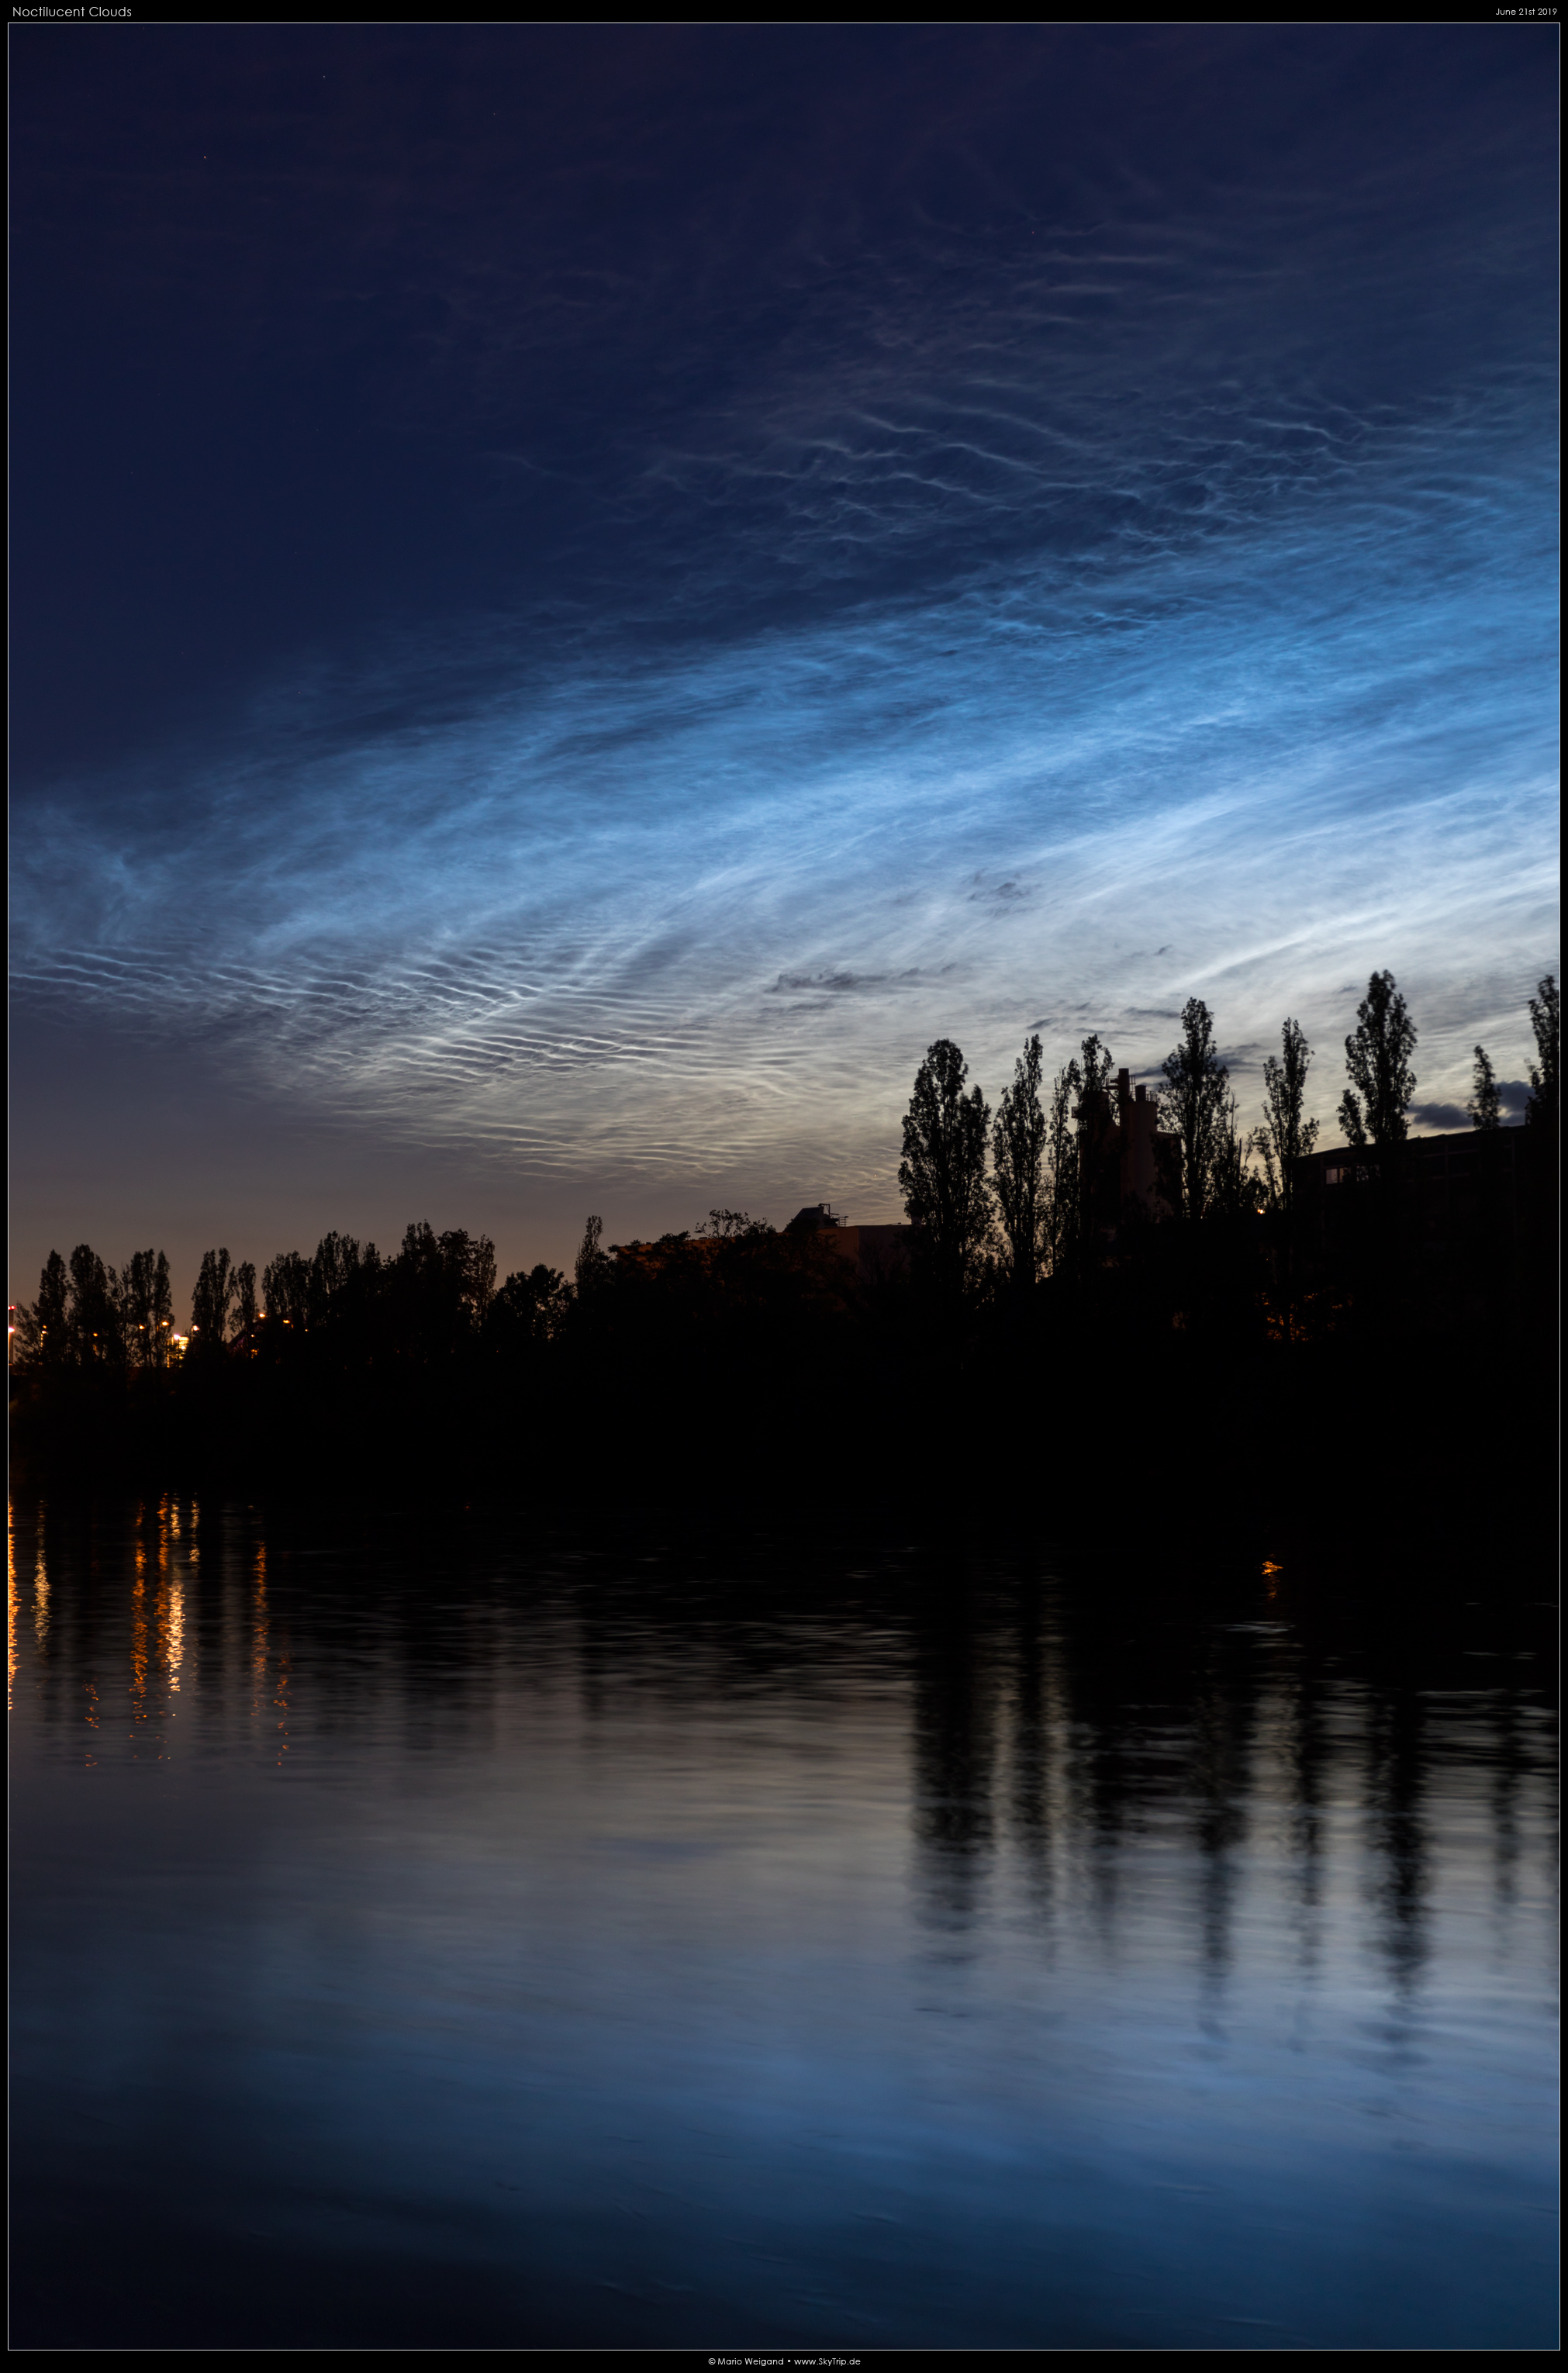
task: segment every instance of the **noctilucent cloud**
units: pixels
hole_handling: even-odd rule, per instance
[[[1211,1004],[1247,1120],[1286,1013],[1307,1025],[1328,1138],[1367,973],[1390,966],[1420,1023],[1418,1127],[1458,1126],[1478,1037],[1519,1102],[1534,983],[1558,965],[1555,594],[1557,32],[1544,28],[1045,29],[72,28],[13,27],[13,1291],[29,1295],[49,1246],[167,1245],[181,1287],[208,1243],[258,1261],[335,1226],[387,1243],[411,1216],[492,1232],[504,1267],[566,1257],[590,1208],[614,1238],[694,1223],[716,1202],[782,1219],[825,1195],[860,1220],[896,1217],[899,1119],[924,1046],[954,1035],[993,1103],[1033,1029],[1054,1069],[1092,1028],[1137,1075],[1159,1064],[1189,994]]]

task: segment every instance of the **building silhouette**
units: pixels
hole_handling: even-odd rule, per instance
[[[1114,1093],[1085,1091],[1075,1108],[1084,1225],[1094,1234],[1114,1235],[1127,1219],[1135,1215],[1152,1220],[1174,1217],[1173,1206],[1162,1182],[1172,1175],[1178,1151],[1177,1139],[1158,1128],[1158,1102],[1141,1083],[1133,1090],[1127,1069],[1118,1070]]]
[[[915,1231],[908,1223],[851,1225],[826,1202],[802,1208],[788,1224],[785,1234],[810,1240],[813,1247],[852,1267],[860,1283],[906,1272],[910,1263]]]

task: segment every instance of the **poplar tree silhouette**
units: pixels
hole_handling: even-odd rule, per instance
[[[109,1361],[120,1351],[121,1337],[118,1315],[106,1265],[89,1245],[83,1244],[74,1249],[69,1261],[71,1290],[68,1332],[76,1357],[84,1363]]]
[[[1109,1049],[1104,1046],[1096,1034],[1090,1034],[1082,1043],[1080,1052],[1080,1089],[1082,1094],[1093,1097],[1109,1094],[1112,1058]]]
[[[1344,1041],[1350,1084],[1341,1097],[1338,1116],[1349,1144],[1364,1149],[1369,1140],[1384,1155],[1397,1154],[1408,1137],[1407,1111],[1418,1081],[1410,1060],[1417,1043],[1418,1032],[1390,971],[1372,974],[1366,997],[1357,1010],[1357,1029]]]
[[[151,1316],[156,1332],[157,1350],[155,1363],[161,1368],[169,1363],[172,1349],[174,1308],[170,1265],[166,1252],[158,1252],[154,1271],[151,1297]]]
[[[963,1093],[968,1070],[958,1046],[944,1039],[932,1043],[918,1072],[903,1128],[903,1154],[898,1177],[908,1219],[917,1230],[921,1250],[942,1288],[955,1299],[975,1282],[991,1217],[992,1197],[985,1174],[989,1114],[979,1088]]]
[[[1007,1266],[1014,1291],[1023,1292],[1034,1284],[1039,1263],[1044,1216],[1042,1170],[1050,1128],[1039,1096],[1042,1067],[1041,1042],[1037,1035],[1030,1037],[1015,1064],[1013,1081],[1001,1097],[992,1133],[992,1154],[995,1197],[1006,1248]]]
[[[1248,1170],[1246,1156],[1251,1148],[1251,1138],[1237,1127],[1239,1108],[1235,1094],[1228,1091],[1220,1102],[1216,1117],[1208,1198],[1209,1208],[1233,1220],[1257,1208],[1258,1186],[1255,1174]]]
[[[65,1262],[56,1250],[52,1250],[41,1274],[38,1298],[29,1317],[27,1334],[29,1346],[47,1365],[64,1365],[70,1353],[68,1325],[69,1279]]]
[[[256,1325],[258,1305],[254,1263],[247,1261],[239,1265],[235,1272],[234,1286],[233,1332],[237,1339],[248,1336]]]
[[[307,1321],[310,1277],[310,1266],[299,1252],[280,1253],[263,1270],[262,1292],[265,1318],[270,1324],[302,1328]]]
[[[1265,1064],[1265,1121],[1253,1137],[1253,1145],[1261,1162],[1270,1205],[1288,1222],[1294,1215],[1294,1165],[1314,1150],[1318,1131],[1318,1121],[1305,1117],[1305,1086],[1313,1054],[1299,1022],[1288,1018],[1282,1025],[1281,1056],[1268,1056]]]
[[[1053,1082],[1047,1114],[1044,1162],[1045,1186],[1042,1228],[1042,1259],[1048,1274],[1059,1274],[1066,1266],[1076,1238],[1080,1202],[1078,1147],[1071,1124],[1072,1100],[1082,1090],[1082,1072],[1075,1058],[1058,1073]]]
[[[227,1247],[204,1253],[193,1298],[192,1312],[193,1350],[204,1354],[215,1353],[224,1342],[237,1280]]]
[[[173,1312],[168,1257],[150,1247],[133,1253],[117,1282],[121,1327],[128,1357],[137,1368],[159,1368],[167,1363]]]
[[[1559,1119],[1560,997],[1555,976],[1548,976],[1538,984],[1538,996],[1529,1000],[1529,1013],[1537,1046],[1538,1060],[1527,1070],[1532,1092],[1527,1105],[1527,1124],[1544,1128],[1555,1139]]]
[[[1357,1028],[1344,1042],[1350,1084],[1340,1100],[1339,1119],[1349,1145],[1358,1151],[1375,1148],[1370,1198],[1356,1222],[1352,1266],[1357,1280],[1353,1296],[1376,1328],[1405,1324],[1398,1315],[1413,1279],[1416,1243],[1403,1210],[1404,1158],[1409,1126],[1406,1113],[1418,1081],[1410,1059],[1417,1042],[1417,1029],[1390,971],[1371,975],[1366,996],[1357,1010]]]
[[[1182,1217],[1192,1222],[1201,1220],[1210,1199],[1223,1143],[1228,1105],[1228,1074],[1214,1047],[1212,1016],[1202,999],[1189,999],[1182,1012],[1182,1039],[1161,1066],[1165,1083],[1162,1114],[1179,1148],[1179,1194]]]
[[[1502,1123],[1501,1099],[1492,1062],[1481,1045],[1473,1048],[1473,1078],[1472,1093],[1466,1105],[1466,1110],[1475,1129],[1490,1131],[1500,1129]]]
[[[586,1220],[584,1233],[576,1256],[574,1272],[577,1293],[579,1301],[592,1294],[608,1278],[613,1265],[602,1246],[603,1224],[600,1215],[591,1214]]]

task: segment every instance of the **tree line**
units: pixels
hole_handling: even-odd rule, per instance
[[[1043,1091],[1041,1039],[1029,1037],[993,1117],[955,1043],[937,1040],[921,1064],[904,1126],[899,1181],[907,1214],[952,1290],[973,1292],[992,1278],[1022,1290],[1071,1267],[1095,1240],[1102,1213],[1088,1172],[1095,1109],[1108,1109],[1113,1058],[1094,1034]],[[1150,1120],[1158,1140],[1157,1195],[1165,1215],[1192,1224],[1254,1212],[1292,1219],[1301,1161],[1316,1150],[1320,1124],[1306,1109],[1313,1050],[1298,1020],[1283,1022],[1280,1051],[1265,1058],[1263,1111],[1258,1127],[1244,1130],[1208,1005],[1195,997],[1182,1010],[1180,1039],[1162,1063]],[[1337,1116],[1356,1169],[1391,1186],[1397,1180],[1416,1086],[1417,1028],[1391,972],[1374,973],[1344,1047],[1348,1079]],[[1560,993],[1550,975],[1527,1004],[1537,1046],[1526,1123],[1556,1140]],[[1490,1133],[1503,1127],[1501,1093],[1488,1052],[1476,1045],[1468,1114],[1475,1129]]]
[[[411,1222],[395,1254],[330,1232],[311,1254],[280,1252],[261,1272],[220,1246],[202,1256],[186,1334],[177,1329],[167,1255],[136,1250],[118,1271],[85,1244],[45,1262],[36,1302],[14,1312],[14,1366],[109,1366],[139,1375],[234,1350],[284,1356],[288,1337],[350,1339],[386,1362],[439,1360],[470,1338],[503,1353],[559,1339],[573,1312],[617,1280],[631,1292],[685,1262],[685,1274],[735,1279],[737,1249],[752,1257],[776,1231],[743,1212],[715,1210],[696,1230],[605,1250],[600,1219],[589,1218],[571,1279],[542,1263],[497,1283],[496,1250],[489,1237]],[[1105,1214],[1090,1176],[1095,1116],[1110,1110],[1112,1054],[1094,1034],[1046,1086],[1038,1035],[1028,1039],[993,1115],[954,1041],[936,1040],[919,1067],[905,1119],[898,1180],[923,1281],[954,1303],[975,1303],[1079,1274],[1098,1257]],[[1316,1150],[1320,1124],[1307,1110],[1314,1052],[1296,1019],[1283,1022],[1279,1053],[1267,1057],[1259,1122],[1244,1129],[1208,1004],[1194,997],[1181,1011],[1179,1039],[1160,1067],[1151,1117],[1158,1137],[1157,1194],[1164,1214],[1192,1229],[1260,1214],[1274,1219],[1288,1242],[1302,1158]],[[1396,1180],[1415,1090],[1417,1027],[1391,973],[1374,973],[1344,1046],[1347,1080],[1337,1117],[1356,1169],[1387,1183]],[[1559,991],[1549,975],[1527,1005],[1535,1043],[1526,1125],[1555,1145],[1558,1119]],[[1478,1044],[1468,1113],[1477,1131],[1496,1132],[1504,1118],[1493,1063]],[[775,1269],[790,1268],[789,1247],[774,1246]]]
[[[1015,1519],[1097,1537],[1124,1502],[1159,1538],[1174,1471],[1202,1477],[1202,1521],[1272,1526],[1310,1501],[1334,1535],[1369,1540],[1393,1516],[1454,1523],[1453,1478],[1469,1476],[1465,1505],[1479,1526],[1510,1475],[1553,1473],[1557,997],[1550,979],[1531,1004],[1537,1048],[1526,1128],[1505,1138],[1493,1069],[1477,1049],[1468,1186],[1446,1242],[1423,1226],[1422,1157],[1405,1163],[1416,1034],[1396,983],[1375,975],[1346,1043],[1343,1187],[1299,1205],[1315,1140],[1313,1053],[1296,1022],[1284,1023],[1254,1127],[1244,1129],[1208,1009],[1191,999],[1139,1127],[1157,1122],[1156,1214],[1107,1198],[1117,1163],[1101,1158],[1116,1071],[1094,1036],[1048,1081],[1033,1035],[993,1113],[949,1039],[927,1049],[905,1114],[900,1180],[910,1228],[885,1268],[845,1258],[833,1226],[773,1226],[743,1211],[715,1209],[694,1229],[612,1245],[591,1217],[569,1276],[544,1263],[502,1278],[488,1237],[414,1223],[390,1253],[335,1232],[254,1269],[219,1246],[203,1257],[182,1342],[174,1323],[168,1260],[141,1251],[116,1272],[87,1246],[51,1258],[13,1338],[12,1441],[18,1464],[71,1489],[201,1479],[204,1489],[497,1494],[548,1512],[734,1503],[748,1514],[883,1506],[899,1526],[994,1488]]]

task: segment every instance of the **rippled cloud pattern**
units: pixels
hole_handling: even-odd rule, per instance
[[[993,1099],[1030,1028],[1056,1063],[1093,1027],[1136,1072],[1158,1065],[1187,995],[1208,999],[1246,1105],[1287,1011],[1319,1045],[1319,1110],[1338,1102],[1338,1049],[1370,968],[1391,964],[1418,1012],[1428,1124],[1464,1098],[1472,1041],[1522,1072],[1527,992],[1556,959],[1555,35],[1481,27],[1417,32],[197,32],[143,37],[117,82],[96,53],[23,42],[18,71],[20,490],[12,976],[18,1035],[58,1049],[108,1035],[129,1053],[347,1131],[369,1176],[423,1144],[526,1184],[541,1213],[593,1200],[848,1198],[864,1219],[894,1215],[898,1115],[926,1042],[954,1035]],[[90,356],[121,380],[124,415],[85,458],[52,376]],[[70,167],[96,141],[86,194]]]

